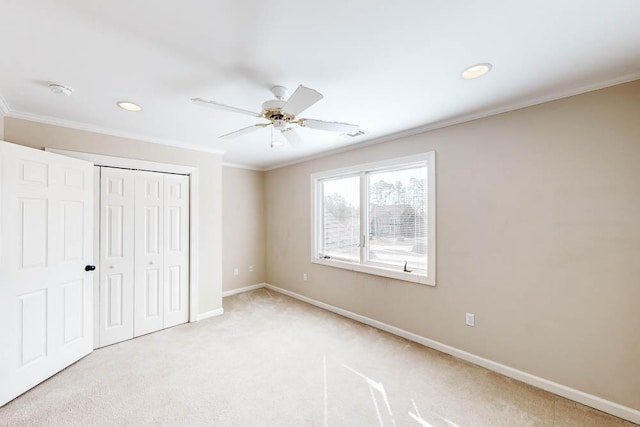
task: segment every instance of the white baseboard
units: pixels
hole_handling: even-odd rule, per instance
[[[640,424],[640,411],[589,394],[519,370],[436,341],[387,324],[313,299],[282,288],[277,287],[270,284],[263,284],[266,288],[283,294],[346,317],[371,326],[456,357],[550,392],[632,422]]]
[[[218,316],[224,314],[224,309],[222,308],[218,308],[220,309],[217,309],[202,313],[198,314],[197,317],[196,321],[200,321],[211,317]]]
[[[258,283],[260,284],[251,285],[226,291],[222,292],[222,298],[227,297],[233,295],[258,289],[265,287],[267,285],[264,283]]]

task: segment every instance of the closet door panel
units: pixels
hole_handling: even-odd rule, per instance
[[[165,281],[164,304],[164,328],[188,322],[189,294],[189,176],[165,174],[164,179],[164,205],[165,219],[164,234],[165,238],[164,257],[164,273]]]
[[[163,251],[164,243],[164,174],[152,172],[136,171],[135,220],[135,323],[134,335],[137,336],[163,329],[164,287]]]
[[[100,209],[100,290],[99,345],[104,346],[132,338],[134,331],[133,309],[134,299],[134,199],[135,172],[128,170],[109,168],[101,168]]]

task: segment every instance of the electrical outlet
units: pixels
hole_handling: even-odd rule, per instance
[[[234,272],[233,270],[234,276],[238,276],[239,274],[239,270],[238,268],[234,268]]]
[[[303,281],[307,281],[307,273],[303,273]]]
[[[475,315],[472,313],[466,313],[465,320],[466,325],[471,326],[475,326]]]
[[[253,272],[254,270],[254,266],[249,266],[249,272]]]

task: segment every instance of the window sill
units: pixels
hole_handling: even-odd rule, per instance
[[[408,272],[375,266],[358,264],[349,262],[332,259],[321,259],[312,257],[311,262],[317,264],[354,271],[374,275],[431,286],[435,286],[435,281],[430,277],[426,275],[413,272]]]

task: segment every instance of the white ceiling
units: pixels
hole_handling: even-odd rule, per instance
[[[640,77],[640,0],[581,1],[567,0],[515,1],[511,0],[457,1],[386,0],[261,1],[53,0],[0,0],[0,37],[1,43],[0,92],[14,117],[23,117],[206,150],[222,150],[226,162],[266,168],[415,128],[430,127],[510,109]],[[324,99],[301,114],[305,117],[359,124],[368,134],[355,139],[310,129],[298,130],[305,141],[304,147],[270,149],[268,128],[229,142],[216,137],[259,121],[251,117],[199,107],[189,102],[191,97],[201,97],[259,112],[261,103],[272,97],[268,89],[276,83],[294,89],[301,83],[324,94]],[[491,62],[495,68],[486,77],[471,81],[460,79],[462,69],[479,62]],[[49,93],[45,83],[55,81],[74,87],[75,93],[68,98]],[[131,100],[144,106],[141,113],[128,113],[115,106],[118,100]]]

